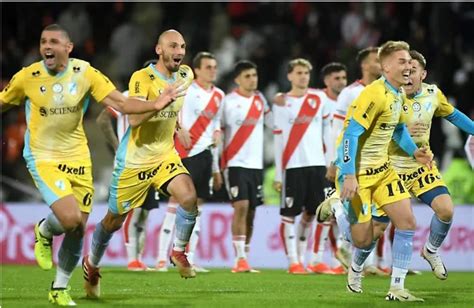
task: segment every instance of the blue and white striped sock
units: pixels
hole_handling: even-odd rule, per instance
[[[179,205],[176,211],[176,233],[174,241],[174,245],[173,249],[177,251],[184,251],[187,244],[191,236],[196,220],[198,212],[197,211],[191,212],[186,211]]]
[[[363,269],[364,262],[365,262],[367,258],[373,250],[376,244],[375,240],[374,242],[371,243],[371,245],[365,248],[360,249],[355,247],[353,249],[352,263],[351,265],[354,270],[360,273]]]
[[[98,267],[101,259],[103,256],[111,238],[112,238],[113,233],[109,233],[103,226],[100,221],[96,226],[96,228],[93,234],[92,241],[91,250],[89,256],[89,261],[94,267]]]
[[[430,225],[430,231],[429,238],[425,245],[428,252],[432,253],[436,253],[442,244],[448,233],[452,224],[452,220],[448,222],[445,222],[439,219],[439,217],[434,213]]]
[[[73,271],[78,263],[81,256],[82,249],[83,245],[83,237],[79,235],[75,232],[66,233],[66,234],[61,245],[58,255],[58,266],[55,279],[53,285],[54,288],[66,288]]]
[[[415,231],[413,230],[402,230],[396,229],[392,247],[392,252],[393,266],[391,278],[391,288],[398,289],[404,289],[404,282],[409,266],[411,262],[413,247],[413,239]]]

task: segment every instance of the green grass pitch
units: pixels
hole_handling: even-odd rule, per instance
[[[149,272],[130,272],[122,268],[102,268],[101,300],[89,300],[84,297],[82,272],[79,266],[74,273],[71,283],[71,295],[78,305],[84,307],[150,306],[157,307],[217,307],[221,308],[230,306],[275,308],[280,307],[379,307],[403,305],[403,303],[385,302],[384,297],[389,285],[389,277],[366,277],[363,282],[364,294],[350,294],[345,289],[345,276],[311,275],[299,276],[289,275],[282,270],[264,270],[259,274],[232,274],[229,270],[217,269],[205,274],[198,274],[197,278],[185,280],[180,277],[174,268],[167,273]],[[2,290],[0,307],[33,307],[48,306],[47,293],[54,276],[54,270],[46,272],[34,266],[20,266],[2,265],[1,278]],[[419,276],[407,276],[406,287],[416,295],[424,298],[425,302],[416,305],[425,307],[474,307],[474,273],[450,273],[447,281],[439,281],[428,271]],[[403,306],[411,307],[416,304],[410,303]]]

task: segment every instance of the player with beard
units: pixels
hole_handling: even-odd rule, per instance
[[[97,101],[126,114],[152,112],[163,109],[171,100],[182,94],[175,84],[163,90],[163,95],[146,102],[141,101],[132,104],[117,90],[110,80],[87,62],[79,59],[69,58],[73,45],[68,34],[60,25],[53,24],[44,28],[41,34],[39,51],[43,59],[19,71],[0,94],[0,106],[2,111],[12,106],[25,102],[27,122],[27,130],[25,134],[25,145],[23,153],[29,171],[43,198],[53,212],[35,225],[35,257],[41,269],[48,270],[52,269],[52,244],[53,236],[65,233],[58,255],[58,264],[55,278],[48,296],[50,302],[60,305],[76,305],[70,296],[68,284],[74,270],[80,258],[82,250],[84,230],[91,209],[94,190],[93,186],[90,154],[83,128],[83,118],[91,96]]]
[[[197,214],[196,193],[192,180],[175,150],[173,137],[175,132],[178,113],[184,103],[184,96],[169,101],[172,102],[159,112],[150,112],[129,117],[130,126],[120,144],[115,159],[115,165],[109,193],[109,209],[102,221],[98,223],[93,235],[90,254],[82,260],[87,297],[96,298],[100,297],[100,282],[99,263],[114,232],[120,229],[129,211],[136,207],[141,206],[151,185],[162,193],[174,197],[180,204],[177,210],[176,231],[173,248],[170,259],[178,267],[180,275],[185,278],[194,278],[196,275],[185,255],[185,248],[190,238]],[[132,75],[129,85],[129,103],[134,104],[143,100],[160,97],[163,90],[170,84],[178,83],[179,87],[187,89],[193,79],[193,73],[190,67],[181,64],[185,54],[186,46],[183,36],[176,30],[167,30],[160,35],[155,50],[159,58],[158,62],[136,72]]]

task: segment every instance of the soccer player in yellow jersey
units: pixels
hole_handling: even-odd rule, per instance
[[[397,144],[392,142],[389,148],[389,155],[393,165],[408,191],[433,209],[434,213],[431,221],[429,237],[421,252],[421,256],[428,261],[436,277],[442,280],[447,279],[447,271],[439,255],[438,250],[449,231],[452,222],[453,212],[453,204],[447,188],[436,166],[430,170],[402,151]],[[425,56],[414,50],[410,50],[412,68],[409,83],[403,86],[407,96],[405,104],[407,113],[406,122],[412,138],[417,145],[429,147],[430,130],[433,116],[443,117],[462,130],[469,134],[474,135],[474,122],[465,115],[453,107],[447,100],[445,96],[437,86],[423,83],[427,73]]]
[[[68,57],[74,46],[68,34],[61,26],[54,24],[48,26],[42,31],[39,50],[43,60],[29,66],[16,73],[0,94],[0,106],[2,111],[25,102],[27,122],[27,130],[25,134],[25,145],[23,153],[29,171],[43,198],[53,212],[35,226],[35,256],[40,267],[46,270],[52,269],[52,236],[66,233],[58,255],[58,264],[56,276],[49,293],[49,300],[53,303],[61,305],[75,305],[69,294],[68,282],[80,258],[85,224],[92,207],[93,191],[90,155],[82,124],[83,118],[91,96],[97,101],[105,104],[125,113],[141,113],[161,109],[183,92],[174,85],[165,90],[163,96],[151,103],[128,104],[125,97],[117,91],[108,78],[95,69],[88,62]]]
[[[177,266],[182,277],[191,279],[196,275],[189,263],[184,251],[192,232],[197,214],[196,193],[193,183],[174,146],[174,135],[178,113],[184,103],[184,97],[180,97],[161,111],[129,116],[130,126],[121,141],[115,159],[115,165],[109,195],[109,210],[101,222],[97,224],[93,237],[90,255],[84,257],[83,266],[86,292],[89,297],[96,298],[100,296],[100,284],[99,263],[114,232],[120,229],[128,212],[135,207],[141,206],[151,185],[163,193],[172,196],[180,205],[176,212],[176,234],[170,260]],[[174,30],[167,30],[160,35],[155,50],[159,57],[157,64],[134,72],[129,83],[129,92],[130,104],[134,104],[146,99],[155,99],[171,83],[178,82],[185,87],[190,85],[193,79],[192,68],[181,64],[185,54],[185,42],[181,34]]]
[[[355,293],[362,293],[361,281],[364,262],[374,247],[376,239],[381,235],[381,228],[373,228],[379,224],[372,223],[372,216],[381,211],[387,214],[396,228],[393,246],[393,264],[391,285],[386,300],[415,301],[424,301],[412,295],[404,288],[404,280],[411,260],[413,238],[416,222],[411,210],[409,199],[410,195],[390,163],[388,155],[388,148],[392,138],[411,156],[414,156],[420,163],[430,165],[432,157],[425,149],[418,149],[409,135],[406,127],[401,121],[403,97],[400,87],[408,82],[411,68],[408,43],[390,41],[381,46],[378,54],[381,64],[383,77],[373,82],[365,88],[349,108],[345,121],[343,132],[339,138],[336,164],[338,168],[336,188],[344,202],[344,209],[336,203],[326,202],[326,204],[332,204],[338,224],[346,236],[355,246],[351,265],[349,269],[347,289]],[[327,207],[321,207],[316,216],[321,220],[325,217]]]

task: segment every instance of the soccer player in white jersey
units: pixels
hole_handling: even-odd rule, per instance
[[[213,190],[219,190],[223,180],[219,169],[218,158],[218,144],[221,139],[219,114],[224,92],[214,85],[217,74],[217,62],[214,55],[208,52],[200,52],[193,58],[193,67],[195,74],[195,79],[188,89],[178,120],[179,128],[175,137],[175,145],[184,165],[189,171],[196,189],[198,198],[198,209],[199,213],[188,246],[187,257],[196,272],[209,272],[206,269],[195,264],[194,257],[198,242],[200,227],[200,206],[211,197],[210,179],[212,175]],[[156,269],[162,272],[167,271],[167,263],[169,247],[170,246],[175,223],[177,202],[171,198],[160,232],[159,247]]]
[[[224,147],[221,160],[221,167],[225,172],[226,184],[234,211],[232,226],[233,245],[236,253],[235,265],[232,269],[232,273],[249,272],[253,271],[248,262],[247,255],[251,238],[256,207],[263,204],[263,132],[264,117],[267,124],[271,121],[269,107],[265,98],[257,89],[258,83],[257,66],[252,62],[244,60],[236,63],[234,70],[234,81],[238,85],[237,89],[225,96],[222,105],[221,126],[224,132]]]
[[[160,195],[153,189],[149,189],[147,196],[141,207],[135,208],[128,213],[125,221],[123,231],[128,260],[127,269],[131,271],[140,271],[149,270],[142,260],[146,239],[146,224],[150,209],[159,208],[158,199]],[[105,138],[113,148],[115,153],[119,144],[129,127],[128,116],[119,112],[109,106],[101,112],[97,118],[97,122],[104,133]],[[151,64],[155,64],[157,60],[151,60],[144,63],[143,68],[147,67]],[[128,90],[122,93],[128,97]],[[116,124],[116,129],[114,129],[114,121]]]
[[[51,303],[61,305],[76,305],[70,296],[68,284],[81,255],[83,242],[84,229],[91,209],[94,190],[92,182],[92,170],[90,154],[83,128],[83,116],[88,107],[90,96],[94,97],[96,101],[112,107],[124,113],[144,113],[154,110],[159,110],[178,94],[177,85],[166,87],[161,96],[151,101],[142,101],[132,104],[117,90],[110,80],[87,62],[69,57],[73,49],[73,45],[68,34],[60,25],[53,24],[43,28],[39,45],[39,50],[42,60],[25,67],[13,76],[10,82],[0,93],[0,108],[2,112],[10,107],[25,103],[27,122],[25,137],[24,157],[34,181],[51,212],[35,226],[35,256],[40,267],[45,270],[52,269],[52,244],[53,236],[65,233],[58,255],[56,276],[51,286],[48,297]]]
[[[324,144],[332,144],[329,140],[331,136],[331,104],[322,91],[309,88],[310,74],[312,67],[310,62],[301,58],[289,61],[287,77],[291,84],[291,90],[284,94],[277,94],[276,100],[283,100],[283,104],[277,101],[273,107],[275,147],[275,160],[276,170],[274,187],[281,192],[281,199],[280,214],[282,219],[280,233],[289,262],[288,274],[307,274],[304,264],[304,260],[315,214],[317,205],[324,199],[324,189],[327,184],[325,179],[326,165],[331,161],[324,156]],[[296,231],[295,229],[295,217],[302,214]],[[308,271],[313,272],[313,265],[308,265]]]
[[[343,242],[336,224],[334,222],[324,222],[316,224],[313,247],[313,251],[310,263],[310,268],[312,272],[320,274],[345,274],[344,263],[344,249],[340,249]],[[338,96],[342,90],[347,84],[347,70],[344,64],[336,62],[332,62],[325,65],[321,70],[321,76],[325,85],[323,90],[323,94],[329,102],[332,115],[334,112]],[[330,241],[333,267],[323,262],[323,256],[328,238]],[[334,174],[331,173],[332,170],[329,162],[326,177],[330,181],[325,184],[325,192],[327,193],[334,188]],[[334,146],[325,145],[329,148],[334,150],[325,149],[328,155],[328,162],[335,160],[335,151]],[[334,143],[335,137],[329,141]]]
[[[400,178],[411,193],[424,203],[430,206],[434,212],[431,220],[429,236],[421,251],[421,255],[430,265],[435,276],[439,279],[444,280],[449,276],[438,251],[449,232],[452,222],[454,208],[449,192],[436,166],[429,170],[401,151],[399,147],[392,142],[389,151],[390,158]],[[450,104],[440,89],[435,85],[423,83],[427,75],[426,66],[426,61],[423,55],[414,50],[410,50],[412,70],[409,83],[404,88],[408,98],[405,105],[408,114],[407,124],[411,136],[419,146],[429,146],[430,129],[433,117],[442,117],[470,135],[474,135],[474,122],[468,117]]]
[[[355,100],[366,86],[381,76],[381,67],[377,55],[378,47],[369,47],[359,51],[356,60],[359,66],[361,74],[361,78],[357,80],[350,85],[343,89],[338,97],[334,112],[333,129],[333,139],[336,140],[343,128],[344,120],[350,104]],[[365,265],[364,274],[386,275],[391,270],[383,265],[383,254],[384,236],[381,236],[377,243],[377,249],[373,251],[367,259]],[[343,257],[343,264],[347,267],[350,262],[350,257],[348,253],[350,248],[344,244],[348,242],[343,241],[340,251],[343,253],[337,257]],[[329,172],[331,177],[335,177],[336,167],[332,163]],[[375,260],[377,251],[378,260]]]

